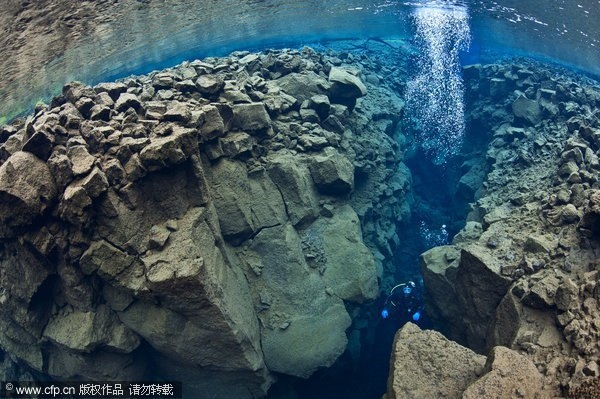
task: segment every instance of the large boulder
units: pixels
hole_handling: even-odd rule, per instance
[[[454,398],[460,398],[464,390],[480,376],[485,363],[485,357],[477,354],[471,350],[446,339],[443,335],[435,331],[423,330],[409,322],[396,334],[392,354],[388,384],[387,399]]]
[[[442,246],[435,247],[423,253],[420,257],[420,267],[423,277],[426,294],[426,302],[427,310],[431,317],[436,320],[443,320],[443,330],[447,335],[456,340],[464,340],[462,327],[461,325],[462,319],[455,289],[456,275],[460,259],[460,250],[453,246]]]
[[[129,93],[123,93],[116,99],[115,106],[115,110],[119,112],[124,112],[131,108],[137,111],[141,108],[141,103],[139,99],[135,94]]]
[[[267,130],[270,126],[271,120],[263,103],[253,103],[249,104],[237,104],[233,106],[233,127],[248,132],[259,132]]]
[[[347,158],[332,147],[327,147],[320,154],[313,157],[309,166],[310,171],[314,182],[319,192],[323,194],[332,195],[344,195],[350,193],[354,187],[354,166]]]
[[[345,69],[334,67],[330,69],[329,77],[329,81],[331,85],[328,94],[332,102],[353,106],[357,98],[364,97],[367,93],[367,89],[358,76],[354,75]]]
[[[361,303],[366,300],[371,300],[376,298],[378,294],[377,273],[372,253],[363,243],[359,220],[357,215],[349,205],[345,205],[335,210],[331,218],[320,218],[307,229],[304,236],[308,246],[308,251],[317,251],[322,250],[322,255],[325,262],[323,266],[323,279],[326,285],[338,296],[342,299]]]
[[[515,122],[522,125],[535,125],[541,121],[542,117],[542,110],[538,102],[534,100],[530,100],[523,96],[521,96],[515,100],[512,105],[512,110],[515,118]]]
[[[151,171],[155,171],[170,166],[179,164],[190,158],[190,156],[196,152],[198,147],[197,132],[195,129],[185,129],[174,125],[172,134],[165,137],[154,137],[151,141],[140,153],[140,159],[144,167]]]
[[[258,324],[252,307],[246,282],[241,272],[228,265],[220,248],[215,245],[219,233],[216,223],[214,209],[194,208],[179,220],[178,229],[172,232],[169,241],[161,251],[151,252],[142,258],[145,267],[147,284],[159,304],[142,299],[138,300],[118,314],[123,323],[143,337],[156,349],[167,357],[189,364],[232,370],[257,370],[263,367],[258,334]]]
[[[212,191],[222,233],[225,238],[234,241],[247,238],[252,234],[265,227],[281,224],[286,218],[285,207],[281,195],[276,186],[265,172],[261,171],[248,175],[247,168],[242,162],[222,159],[210,169],[208,176],[211,181]]]
[[[201,108],[201,114],[199,120],[200,126],[200,131],[199,133],[202,140],[211,140],[218,137],[222,136],[226,130],[226,127],[223,118],[219,112],[216,106],[212,105],[206,105]]]
[[[4,226],[0,228],[0,234],[7,234],[3,231],[7,228],[26,225],[32,222],[34,218],[44,213],[47,208],[51,206],[57,195],[57,191],[54,179],[48,165],[31,153],[19,151],[10,156],[6,162],[0,166],[0,223]]]
[[[292,73],[278,79],[271,84],[275,84],[286,93],[292,96],[300,103],[308,100],[315,95],[324,94],[330,86],[329,82],[320,76],[311,71],[310,72],[300,73]]]
[[[461,250],[460,261],[457,272],[455,289],[460,307],[467,340],[469,347],[482,351],[486,348],[486,337],[489,326],[493,319],[496,309],[512,283],[512,279],[501,274],[502,262],[490,252],[490,250],[479,245],[471,245]],[[456,320],[461,317],[457,315]]]
[[[285,203],[287,213],[290,220],[294,226],[312,221],[316,218],[318,210],[318,201],[308,167],[301,162],[294,155],[281,155],[271,159],[268,170],[269,175],[281,193]]]
[[[308,377],[319,368],[331,366],[345,350],[347,342],[345,331],[351,324],[351,320],[342,302],[338,297],[329,295],[318,271],[310,268],[307,264],[301,247],[301,240],[294,228],[288,224],[261,230],[252,241],[250,248],[239,251],[240,259],[245,265],[247,278],[256,304],[260,304],[261,336],[262,348],[267,366],[272,371],[304,378]]]

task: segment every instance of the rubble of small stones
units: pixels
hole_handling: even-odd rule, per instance
[[[377,84],[377,61],[345,52],[324,54],[307,48],[259,53],[237,52],[228,57],[188,62],[167,70],[92,87],[73,81],[48,106],[37,107],[35,114],[0,128],[0,342],[5,375],[43,373],[58,379],[139,380],[149,376],[182,381],[193,397],[262,397],[278,374],[307,378],[319,368],[332,365],[347,348],[347,331],[361,313],[346,310],[377,297],[383,272],[392,262],[396,219],[406,213],[406,196],[411,183],[393,135],[404,105],[392,88]]]
[[[428,297],[428,310],[446,336],[483,354],[488,354],[493,347],[504,346],[517,351],[533,362],[543,377],[543,388],[549,392],[547,397],[577,397],[569,394],[600,379],[600,264],[599,260],[600,172],[600,89],[597,84],[524,61],[520,63],[469,66],[464,69],[467,99],[471,102],[470,122],[481,134],[492,132],[485,159],[468,166],[458,189],[472,193],[475,197],[466,225],[454,238],[452,245],[433,248],[422,255],[421,265]],[[488,172],[482,185],[476,183],[482,169]]]

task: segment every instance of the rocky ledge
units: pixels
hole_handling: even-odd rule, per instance
[[[421,256],[421,266],[427,292],[429,313],[446,336],[488,357],[483,370],[484,358],[474,353],[460,367],[460,385],[439,386],[438,381],[419,380],[442,396],[401,395],[402,371],[410,367],[397,359],[416,337],[424,334],[408,326],[396,337],[396,372],[391,378],[391,397],[565,397],[582,398],[599,397],[600,267],[599,261],[600,164],[598,158],[600,147],[600,90],[597,83],[579,80],[532,63],[467,66],[464,70],[471,112],[469,116],[473,133],[491,132],[492,136],[484,157],[478,162],[465,163],[458,190],[476,195],[466,225],[454,238],[452,245],[433,248]],[[417,364],[420,372],[431,376],[432,371],[447,367],[439,356],[450,343],[440,338],[431,364]],[[444,378],[453,378],[454,369]]]
[[[362,70],[374,69],[372,61],[346,53],[323,55],[307,48],[300,51],[275,51],[257,54],[243,53],[185,63],[172,69],[91,87],[74,81],[48,106],[38,106],[34,115],[0,129],[0,341],[5,379],[49,377],[60,379],[138,379],[146,377],[183,380],[186,391],[193,396],[239,398],[263,396],[277,374],[308,378],[317,368],[330,366],[347,349],[347,330],[362,314],[346,309],[379,296],[378,281],[392,256],[396,219],[406,212],[405,195],[411,183],[393,135],[404,105],[392,90],[363,80]]]

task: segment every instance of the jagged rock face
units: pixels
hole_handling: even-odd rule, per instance
[[[551,72],[538,65],[475,65],[465,69],[467,93],[472,111],[468,114],[472,125],[489,129],[491,135],[485,163],[468,165],[472,168],[463,176],[466,181],[474,168],[488,170],[482,188],[469,191],[477,193],[466,227],[455,237],[451,246],[435,248],[422,255],[421,266],[427,292],[428,309],[442,330],[450,337],[484,354],[499,344],[517,350],[533,361],[543,376],[542,386],[558,396],[597,376],[598,342],[598,261],[597,210],[600,170],[598,159],[600,124],[594,109],[600,105],[600,89],[588,81],[576,81],[569,77]],[[490,374],[489,380],[471,388],[468,398],[478,395],[505,397],[489,388],[496,383]],[[521,395],[527,397],[540,386],[535,378],[535,387],[524,386]]]
[[[324,56],[309,49],[261,54],[238,53],[226,58],[190,62],[169,70],[92,87],[75,82],[64,87],[63,94],[33,116],[1,130],[8,135],[0,146],[0,218],[3,224],[0,247],[0,347],[22,365],[59,379],[138,379],[150,376],[182,380],[193,397],[255,397],[264,395],[273,380],[273,372],[306,378],[319,368],[332,365],[347,348],[346,330],[353,323],[344,302],[361,303],[376,298],[383,264],[391,262],[393,226],[403,206],[410,179],[392,135],[403,106],[392,90],[363,85],[359,70],[373,67],[369,60],[333,70]],[[397,104],[389,113],[381,110],[380,103]],[[387,227],[375,237],[373,225]],[[395,211],[383,212],[385,202]]]

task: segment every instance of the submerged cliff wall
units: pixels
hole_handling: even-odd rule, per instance
[[[2,128],[0,137],[1,303],[0,346],[5,353],[5,373],[26,378],[44,375],[60,379],[139,379],[145,377],[183,380],[186,391],[195,397],[244,398],[264,395],[277,373],[306,378],[321,367],[331,366],[347,348],[347,329],[362,316],[359,310],[349,314],[346,308],[377,298],[379,281],[392,259],[396,221],[405,213],[410,177],[401,166],[401,150],[392,138],[404,104],[389,87],[374,84],[378,68],[373,60],[344,53],[319,54],[307,48],[301,51],[276,51],[256,54],[236,53],[229,57],[190,62],[168,70],[93,87],[73,82],[48,106],[39,106],[34,115]]]

